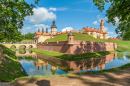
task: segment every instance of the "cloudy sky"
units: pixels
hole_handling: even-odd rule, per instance
[[[22,34],[29,33],[27,32],[35,33],[39,27],[39,29],[40,29],[48,27],[50,32],[51,27],[53,19],[54,20],[56,21],[57,31],[65,31],[66,29],[71,30],[77,30],[77,31],[82,29],[84,27],[88,27],[86,26],[92,27],[97,29],[101,27],[99,25],[102,18],[104,19],[105,27],[106,32],[107,32],[109,37],[115,37],[118,35],[115,32],[115,28],[117,27],[118,23],[118,18],[115,18],[116,22],[116,26],[111,25],[113,24],[108,24],[107,21],[107,17],[105,16],[106,12],[110,5],[110,3],[106,3],[105,6],[105,10],[101,12],[98,10],[98,6],[97,8],[92,1],[93,0],[40,0],[40,1],[33,10],[34,11],[34,15],[32,16],[27,16],[25,19],[23,29],[21,30]],[[35,0],[24,0],[27,1],[30,5],[30,3],[34,3]]]

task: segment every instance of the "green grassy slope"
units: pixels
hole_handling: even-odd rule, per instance
[[[0,44],[0,48],[4,49],[3,50],[3,52],[0,52],[0,81],[13,81],[17,78],[22,76],[26,76],[25,75],[21,70],[18,64],[17,59],[14,52],[8,48]]]
[[[89,35],[85,34],[77,33],[73,33],[74,35],[74,40],[88,41],[102,42],[112,42],[117,43],[118,47],[117,50],[120,51],[130,51],[130,41],[119,41],[113,40],[101,39],[97,39]],[[58,35],[57,37],[50,39],[48,39],[44,42],[48,42],[61,41],[67,41],[68,36],[67,35],[69,34],[60,34],[62,35]]]

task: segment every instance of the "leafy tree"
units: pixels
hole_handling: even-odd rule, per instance
[[[124,40],[130,40],[130,31],[129,31],[125,33],[123,37]]]
[[[29,40],[33,38],[34,34],[35,33],[26,33],[28,34],[25,34],[21,37],[24,39],[29,39]]]
[[[33,15],[33,11],[32,10],[35,6],[32,4],[29,5],[26,1],[25,3],[25,0],[0,0],[0,31],[3,32],[5,37],[8,38],[8,42],[9,41],[17,34],[13,34],[13,33],[17,33],[18,32],[19,34],[18,29],[21,29],[23,25],[23,21],[24,21],[26,16],[28,16]],[[35,4],[38,4],[38,1],[40,0],[35,0]]]
[[[0,40],[4,39],[4,33],[0,31]]]
[[[126,32],[130,31],[130,0],[93,0],[94,3],[95,1],[95,5],[99,7],[97,8],[101,11],[105,9],[104,8],[105,3],[111,3],[111,6],[109,8],[106,12],[107,12],[106,16],[108,17],[108,21],[106,22],[111,23],[112,23],[114,26],[116,22],[115,20],[116,16],[119,20],[119,24],[117,28],[115,30],[117,34],[119,34],[118,38],[123,38],[124,40],[128,40],[129,37],[130,39],[130,35]]]

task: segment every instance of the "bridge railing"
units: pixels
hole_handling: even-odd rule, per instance
[[[37,43],[31,42],[0,42],[0,44],[35,44]]]

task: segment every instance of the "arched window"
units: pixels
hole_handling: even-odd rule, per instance
[[[70,39],[71,41],[71,38]]]

